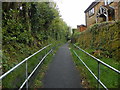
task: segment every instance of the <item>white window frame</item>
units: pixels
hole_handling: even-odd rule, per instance
[[[89,13],[89,17],[90,16],[94,15],[95,12],[95,8],[93,8],[87,13]]]
[[[107,0],[104,0],[105,5],[107,5]]]
[[[112,3],[113,2],[115,1],[113,0],[104,0],[106,6],[107,5],[108,5]]]
[[[108,4],[112,3],[114,0],[108,0]]]

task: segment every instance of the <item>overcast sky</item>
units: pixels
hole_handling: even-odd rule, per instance
[[[60,14],[61,14],[63,19],[67,24],[73,28],[77,28],[77,25],[84,24],[85,24],[85,13],[84,12],[90,4],[94,1],[96,0],[53,0],[58,2],[57,3],[57,4],[59,8],[60,12]]]

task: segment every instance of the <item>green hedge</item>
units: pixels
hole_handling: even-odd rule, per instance
[[[116,58],[114,59],[119,60],[120,57],[118,53],[120,49],[118,48],[120,47],[119,42],[119,37],[118,37],[120,33],[120,21],[116,21],[118,22],[107,22],[96,24],[95,24],[87,29],[86,31],[82,32],[79,36],[79,38],[77,38],[77,43],[81,48],[88,49],[100,50],[102,54],[100,55],[102,55],[109,58]]]

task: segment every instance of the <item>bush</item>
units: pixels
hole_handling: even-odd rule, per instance
[[[102,51],[105,57],[106,56],[110,58],[112,57],[116,59],[117,61],[118,59],[118,55],[119,41],[118,36],[120,32],[120,21],[116,21],[118,22],[110,22],[95,24],[92,26],[88,28],[89,29],[79,35],[79,38],[76,39],[76,42],[78,42],[80,47],[85,49],[88,48],[90,49],[91,47],[91,49],[102,50]]]

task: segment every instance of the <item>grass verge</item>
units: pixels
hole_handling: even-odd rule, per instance
[[[24,81],[26,76],[25,77],[25,73],[26,67],[25,69],[26,64],[25,63],[20,66],[15,70],[5,77],[2,81],[2,88],[19,88]],[[55,42],[52,44],[53,45],[49,47],[40,52],[34,56],[32,57],[27,61],[28,65],[28,75],[29,75],[39,62],[46,53],[53,47],[58,43],[61,43],[59,42]],[[21,57],[20,55],[19,57]]]
[[[97,60],[95,60],[81,51],[73,47],[75,46],[71,45],[70,48],[71,46],[71,50],[74,61],[76,65],[76,66],[80,72],[80,73],[82,77],[82,83],[84,87],[91,88],[97,88],[98,84],[96,80],[90,73],[82,63],[75,55],[73,52],[74,49],[80,57],[87,65],[93,72],[97,77],[98,75],[98,70],[97,72],[98,68],[98,63],[95,61]],[[104,83],[107,88],[118,88],[119,86],[119,78],[120,76],[118,74],[106,67],[101,64],[100,65],[100,80]],[[119,67],[120,63],[115,60],[111,58],[107,58],[103,57],[99,60],[101,60],[117,69],[119,69]],[[85,51],[89,52],[92,50],[87,50]],[[102,88],[101,85],[100,87]]]

